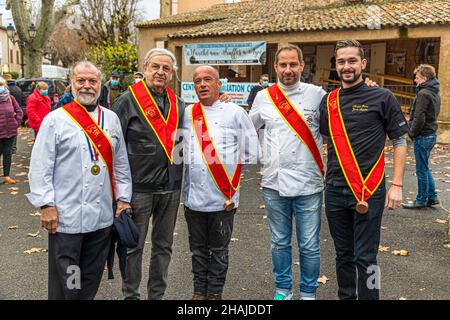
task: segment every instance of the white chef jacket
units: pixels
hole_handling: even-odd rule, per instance
[[[311,195],[323,190],[323,180],[320,171],[309,150],[288,125],[274,106],[266,89],[258,92],[249,115],[257,129],[265,125],[263,135],[262,158],[263,167],[262,172],[262,186],[278,191],[281,196],[289,197]],[[307,122],[321,154],[323,149],[323,141],[319,132],[320,106],[321,101],[326,92],[320,87],[310,84],[299,82],[291,86],[285,86],[279,82],[278,84],[295,108]]]
[[[209,129],[209,134],[229,176],[230,181],[239,160],[241,164],[257,164],[258,142],[256,131],[248,115],[244,109],[233,103],[225,103],[217,101],[211,106],[203,106],[204,115]],[[191,112],[193,105],[189,105],[184,112],[183,133],[185,173],[183,195],[184,204],[192,210],[205,212],[222,211],[226,198],[216,185],[209,172],[207,166],[202,157],[201,150],[192,125]],[[239,188],[232,198],[236,208],[239,206]]]
[[[73,234],[90,232],[111,226],[113,222],[114,213],[112,207],[113,200],[111,192],[110,181],[106,166],[100,156],[97,162],[101,169],[99,174],[95,177],[91,172],[93,162],[89,150],[86,137],[82,129],[68,116],[66,112],[59,108],[46,116],[41,126],[32,151],[29,175],[30,193],[26,195],[31,203],[36,207],[47,205],[55,206],[58,214],[58,223],[57,232]],[[104,131],[112,143],[114,154],[114,189],[116,198],[127,202],[131,202],[132,188],[131,176],[126,149],[119,119],[115,113],[103,107],[104,117]],[[97,121],[98,113],[98,108],[89,114]]]

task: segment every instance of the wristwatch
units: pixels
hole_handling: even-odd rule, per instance
[[[47,208],[52,207],[51,205],[43,205],[45,206],[41,206],[40,209],[43,210]]]

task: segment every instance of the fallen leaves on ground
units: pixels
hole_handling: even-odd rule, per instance
[[[28,254],[39,253],[43,253],[48,252],[48,249],[40,248],[32,248],[28,250],[23,251],[25,252],[24,253]]]
[[[450,243],[446,244],[445,243],[444,247],[450,249]]]
[[[16,191],[20,189],[17,187],[11,187],[7,189],[14,191]]]
[[[30,237],[35,237],[33,238],[37,237],[41,237],[39,235],[40,232],[39,231],[35,233],[28,233],[27,236]]]
[[[29,173],[26,172],[21,172],[15,175],[16,177],[25,176]]]
[[[435,222],[441,224],[447,224],[447,220],[440,219],[436,219]]]
[[[406,300],[408,299],[404,297],[400,297],[399,300]]]
[[[293,265],[298,266],[300,265],[300,262],[294,262]]]
[[[381,227],[382,230],[387,230],[389,228],[382,226]]]
[[[41,213],[37,211],[35,212],[30,214],[30,216],[41,216]]]
[[[388,251],[390,247],[379,245],[379,251],[382,252],[388,252]]]
[[[19,193],[16,191],[14,191],[9,194],[13,195],[17,195]]]
[[[394,250],[393,249],[392,254],[399,256],[409,256],[409,252],[406,250]]]
[[[237,238],[231,238],[230,241],[235,242],[240,240]]]
[[[317,281],[322,284],[326,284],[329,279],[324,275],[320,277],[319,277]]]
[[[8,230],[10,230],[18,229],[20,227],[17,225],[12,225],[14,226],[10,226],[9,225]]]
[[[260,209],[265,209],[265,205],[262,204],[257,207]]]

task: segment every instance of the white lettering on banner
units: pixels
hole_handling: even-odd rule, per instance
[[[232,83],[228,82],[225,87],[226,88],[222,91],[227,93],[230,97],[233,103],[243,106],[248,106],[247,102],[249,95],[251,91],[254,86],[258,85],[258,83]],[[181,87],[181,97],[185,102],[189,104],[199,102],[195,92],[195,87],[193,82],[182,82]]]
[[[257,42],[235,42],[213,43],[187,44],[183,46],[183,51],[185,63],[188,65],[199,65],[203,64],[216,65],[234,65],[238,64],[251,65],[260,65],[266,63],[266,42],[262,41]]]

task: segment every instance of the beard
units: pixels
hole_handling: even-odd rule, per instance
[[[345,78],[343,77],[343,73],[347,73],[350,71],[345,71],[338,72],[338,75],[341,80],[345,83],[348,84],[352,84],[358,81],[361,75],[361,71],[360,73],[358,73],[354,70],[350,70],[351,73],[353,73],[353,77],[349,78]]]
[[[282,84],[287,85],[292,85],[298,82],[300,78],[300,74],[297,75],[293,74],[288,76],[281,75],[279,79]]]
[[[88,90],[84,89],[79,91],[72,90],[72,93],[74,97],[80,104],[85,105],[91,105],[96,104],[98,99],[100,95],[100,91],[96,92],[93,90]]]

